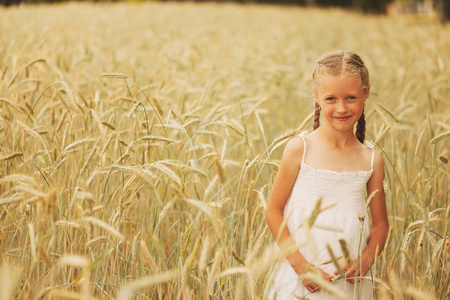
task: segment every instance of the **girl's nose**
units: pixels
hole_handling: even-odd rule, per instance
[[[339,112],[346,112],[347,110],[347,109],[345,101],[338,101],[338,105],[337,110]]]

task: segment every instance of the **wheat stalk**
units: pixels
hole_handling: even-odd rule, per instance
[[[23,155],[23,153],[21,152],[16,152],[3,156],[0,160],[3,161],[7,161],[12,160],[16,158],[22,157]]]
[[[96,145],[91,151],[88,157],[82,167],[80,173],[85,173],[88,167],[91,163],[94,157],[94,155],[98,152],[98,148]]]
[[[219,269],[219,266],[222,259],[223,254],[223,250],[219,248],[216,252],[213,260],[213,264],[210,270],[207,281],[207,285],[208,295],[213,295],[214,291],[214,284],[216,279],[216,275]]]
[[[5,103],[8,106],[13,108],[18,112],[24,113],[23,112],[23,111],[14,104],[7,99],[5,98],[0,97],[0,101],[1,103]]]
[[[41,140],[41,136],[35,131],[30,128],[26,125],[20,121],[18,120],[16,120],[17,124],[26,132],[34,138],[38,140]]]
[[[79,219],[80,222],[88,222],[103,229],[107,232],[116,237],[120,240],[124,240],[125,238],[125,236],[121,234],[118,230],[114,229],[113,227],[102,221],[96,218],[92,217],[87,217]]]
[[[382,111],[386,113],[396,122],[398,122],[399,121],[397,117],[391,112],[380,103],[378,102],[376,103],[379,108],[381,108]]]
[[[188,166],[174,161],[168,160],[161,160],[163,161],[158,161],[158,164],[166,165],[166,166],[178,169],[184,171],[184,172],[197,175],[202,178],[208,178],[207,174],[202,171],[198,169],[194,168]]]
[[[176,270],[169,270],[160,273],[141,278],[130,283],[122,287],[119,293],[118,300],[132,299],[132,297],[141,291],[158,284],[171,281],[175,279],[178,273]]]
[[[134,115],[135,112],[140,105],[142,105],[142,102],[141,101],[137,101],[133,106],[129,113],[128,113],[127,117],[129,118],[133,115]]]
[[[168,175],[168,177],[175,181],[178,185],[180,185],[182,184],[182,180],[181,179],[178,175],[165,165],[160,163],[161,162],[155,162],[157,163],[150,164],[150,167],[158,169],[158,170],[167,175]]]
[[[149,136],[144,136],[132,142],[135,143],[141,141],[160,141],[170,143],[174,143],[177,141],[172,139],[158,136],[154,136],[148,135]]]
[[[450,131],[447,132],[443,133],[442,133],[436,136],[432,139],[431,138],[430,144],[432,145],[440,141],[449,137],[450,137]]]
[[[63,149],[63,152],[68,152],[73,149],[81,145],[83,145],[97,141],[96,140],[91,138],[87,138],[85,139],[79,140],[72,143],[67,146]]]
[[[126,79],[128,78],[125,74],[121,73],[103,73],[97,76],[100,76],[98,77],[111,78]]]
[[[25,200],[24,198],[17,195],[14,195],[10,197],[0,197],[0,205],[4,205],[12,203],[19,202]]]

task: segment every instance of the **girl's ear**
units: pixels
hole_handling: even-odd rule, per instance
[[[313,89],[315,100],[315,102],[318,103],[318,93],[316,89],[314,87]]]
[[[367,100],[368,96],[369,98],[370,92],[370,84],[369,84],[366,90],[365,96],[365,100]]]

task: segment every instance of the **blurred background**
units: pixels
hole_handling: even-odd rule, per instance
[[[402,14],[417,14],[426,15],[430,17],[438,18],[443,22],[450,20],[450,0],[233,0],[217,0],[213,2],[259,3],[264,4],[284,4],[304,6],[335,7],[339,7],[368,13],[387,14],[391,15]],[[0,3],[6,6],[23,3],[47,3],[68,2],[64,0],[1,0]],[[148,1],[144,0],[81,0],[80,2],[158,2],[158,0],[152,0]],[[178,0],[177,2],[206,2],[203,0]],[[160,2],[168,2],[165,0],[160,0]]]

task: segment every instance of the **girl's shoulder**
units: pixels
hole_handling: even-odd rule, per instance
[[[305,150],[304,142],[301,136],[299,135],[292,137],[287,143],[283,154],[283,158],[281,158],[288,161],[294,165],[300,167],[303,154]]]
[[[302,154],[304,150],[304,143],[303,141],[304,135],[300,134],[293,137],[288,141],[286,145],[285,152],[288,152],[294,154]]]
[[[306,152],[306,141],[307,137],[311,135],[313,133],[308,133],[308,131],[302,131],[302,132],[298,134],[290,139],[286,146],[286,149],[291,152],[297,156],[302,157],[304,152],[305,150]]]

